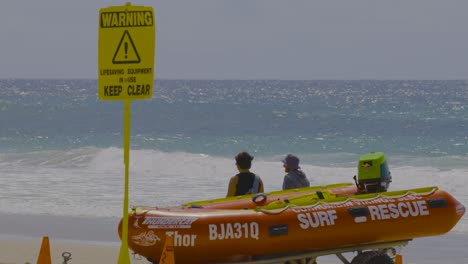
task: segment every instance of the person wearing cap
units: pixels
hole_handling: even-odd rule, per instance
[[[239,173],[230,179],[228,188],[227,197],[237,196],[241,195],[259,193],[264,191],[263,183],[260,177],[254,173],[250,172],[251,164],[254,157],[246,152],[242,152],[235,156],[237,170],[238,168]]]
[[[300,159],[296,156],[291,154],[289,154],[282,160],[283,164],[284,170],[287,174],[284,177],[282,188],[283,190],[290,189],[305,187],[309,187],[310,183],[305,174],[300,168],[299,163]]]

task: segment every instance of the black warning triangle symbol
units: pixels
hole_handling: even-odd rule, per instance
[[[128,31],[126,29],[122,37],[115,53],[113,57],[112,63],[115,64],[121,64],[140,63],[141,61],[140,57],[132,39]]]

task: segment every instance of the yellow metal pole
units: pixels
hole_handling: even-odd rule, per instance
[[[124,193],[123,216],[123,220],[121,245],[119,257],[118,264],[130,264],[130,258],[128,246],[128,200],[129,178],[129,163],[130,141],[130,117],[131,101],[127,99],[128,100],[124,100],[124,153],[125,175],[125,188]]]

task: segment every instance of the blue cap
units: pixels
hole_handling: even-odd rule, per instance
[[[299,158],[297,156],[290,154],[288,154],[282,161],[284,165],[285,165],[291,169],[300,169],[299,162]]]

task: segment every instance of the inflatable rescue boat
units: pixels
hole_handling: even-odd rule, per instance
[[[160,258],[166,236],[172,236],[174,241],[174,250],[177,263],[219,263],[228,262],[240,257],[261,259],[263,256],[295,252],[321,250],[372,243],[405,240],[421,237],[439,235],[450,231],[465,213],[465,207],[446,192],[436,187],[383,193],[356,195],[345,197],[326,197],[322,199],[309,195],[293,198],[290,204],[278,202],[254,209],[240,210],[209,209],[184,207],[177,209],[155,208],[151,210],[136,208],[129,214],[128,246],[135,252],[156,263]]]
[[[382,152],[362,156],[358,164],[358,177],[355,181],[356,187],[352,190],[347,185],[336,188],[312,188],[305,192],[292,192],[296,195],[268,199],[268,195],[260,194],[248,197],[251,203],[245,202],[246,198],[195,202],[171,208],[136,207],[129,213],[128,228],[128,247],[136,253],[145,257],[153,263],[159,263],[167,237],[171,237],[176,263],[229,263],[249,260],[249,263],[269,263],[261,260],[281,259],[286,256],[310,256],[313,262],[317,256],[360,250],[351,264],[380,263],[385,264],[394,262],[381,249],[403,244],[414,238],[438,235],[449,232],[457,223],[465,213],[465,207],[447,192],[436,187],[431,187],[387,192],[388,184],[392,180]],[[122,220],[119,226],[119,235],[122,236]],[[361,252],[362,249],[379,249],[369,252]],[[379,258],[377,262],[366,261],[373,258]],[[239,200],[243,202],[236,205],[231,202]]]

